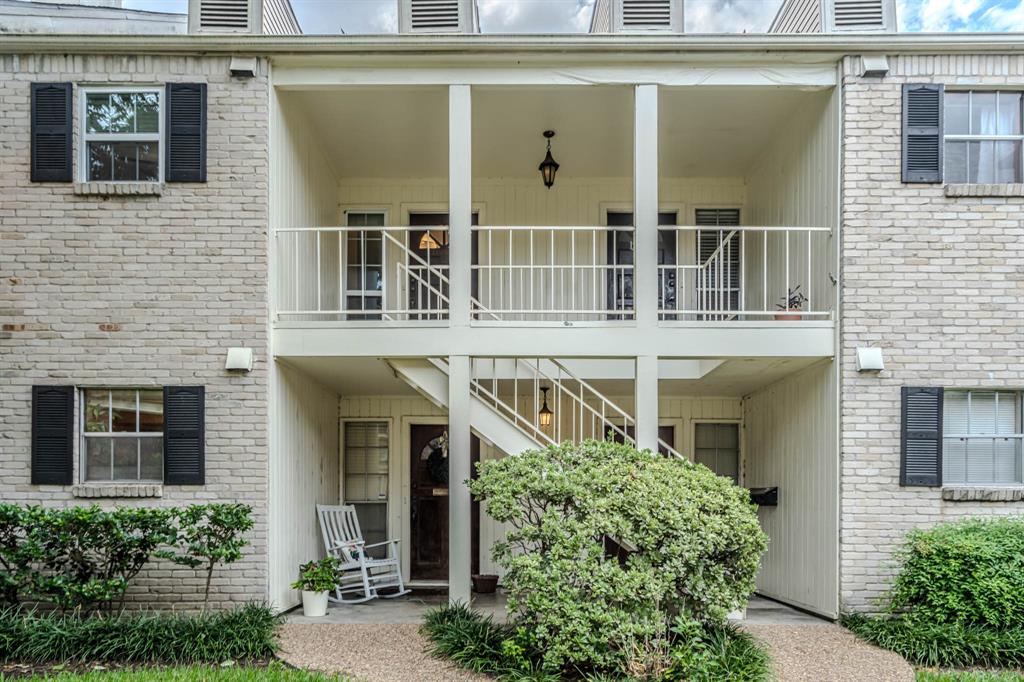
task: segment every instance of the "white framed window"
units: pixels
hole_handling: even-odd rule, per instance
[[[1024,174],[1024,129],[1022,123],[1022,91],[946,90],[944,98],[944,177],[947,183],[980,183],[985,184],[1020,183]]]
[[[164,422],[162,389],[100,388],[87,388],[80,391],[82,443],[82,480],[87,482],[108,481],[143,482],[161,482],[163,478],[163,438]]]
[[[346,421],[343,425],[343,457],[342,470],[344,503],[354,505],[364,540],[368,545],[385,541],[387,536],[389,461],[389,423],[385,421]],[[387,548],[377,548],[367,553],[374,557]]]
[[[345,211],[347,227],[364,227],[372,229],[346,232],[345,264],[344,308],[350,311],[370,311],[365,315],[348,315],[349,319],[380,319],[384,294],[384,253],[383,232],[379,228],[385,226],[386,214],[382,211]]]
[[[80,158],[81,178],[82,182],[159,182],[163,181],[164,123],[163,119],[164,99],[163,89],[158,87],[125,87],[110,88],[83,87],[80,102]]]
[[[1017,391],[973,390],[960,391],[947,389],[944,393],[943,438],[943,484],[1017,485],[1022,483],[1022,443],[1024,436],[1022,425],[1022,393]]]
[[[694,461],[704,465],[716,474],[731,479],[735,484],[739,484],[741,471],[740,460],[740,435],[738,422],[694,422]]]

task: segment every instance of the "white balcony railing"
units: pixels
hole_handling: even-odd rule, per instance
[[[595,320],[633,320],[633,252],[621,259],[609,245],[610,228],[585,226],[492,226],[474,228],[475,256],[473,266],[474,311],[485,311],[474,318],[487,320],[559,322]],[[614,231],[631,234],[633,227],[615,227]]]
[[[447,257],[437,258],[442,249],[420,248],[418,243],[411,243],[415,235],[425,231],[405,227],[305,227],[279,229],[276,233],[278,287],[276,307],[279,320],[359,321],[372,320],[397,321],[430,321],[447,319],[449,283]],[[447,243],[447,227],[429,227],[434,242]]]
[[[666,321],[704,321],[782,319],[789,320],[830,319],[832,312],[833,283],[830,268],[830,229],[822,227],[682,226],[662,230],[663,262],[658,268],[659,319]]]

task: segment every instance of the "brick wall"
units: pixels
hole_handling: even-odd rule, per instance
[[[841,593],[845,608],[865,609],[885,590],[892,572],[892,556],[907,530],[965,516],[1024,513],[1023,503],[946,501],[940,489],[899,487],[900,386],[1024,387],[1024,197],[946,197],[943,185],[900,184],[901,84],[907,82],[1024,86],[1024,56],[890,57],[890,75],[883,80],[859,78],[857,58],[848,58],[845,67],[842,329]],[[879,375],[856,373],[854,354],[858,346],[882,346],[887,369]]]
[[[171,384],[206,385],[206,486],[163,488],[163,498],[148,500],[102,499],[101,504],[184,504],[195,501],[241,501],[256,508],[256,525],[244,560],[215,574],[213,589],[218,602],[266,598],[267,390],[267,261],[268,85],[265,76],[245,81],[228,77],[228,58],[101,56],[1,56],[0,62],[0,336],[0,500],[73,506],[98,500],[75,498],[70,487],[30,485],[30,393],[32,384],[52,383],[91,386],[156,386]],[[160,196],[83,194],[104,188],[30,183],[30,84],[34,81],[72,81],[78,84],[162,84],[169,81],[208,82],[208,183],[165,185]],[[131,590],[135,599],[188,605],[201,594],[202,581],[189,571],[158,565]],[[229,375],[222,369],[228,346],[249,346],[256,352],[256,367],[248,376]]]

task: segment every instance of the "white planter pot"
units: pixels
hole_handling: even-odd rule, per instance
[[[328,591],[319,592],[302,590],[303,615],[307,617],[322,617],[326,615],[328,604]]]

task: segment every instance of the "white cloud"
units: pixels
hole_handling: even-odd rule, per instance
[[[981,21],[986,30],[1006,32],[1019,32],[1024,31],[1024,2],[1019,1],[1008,6],[1002,4],[993,6],[986,10],[981,17]]]
[[[478,0],[480,23],[482,32],[533,33],[574,32],[588,32],[593,8],[594,0]]]
[[[690,0],[684,3],[684,15],[685,31],[691,33],[757,33],[767,31],[783,0]]]

